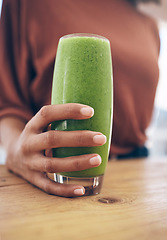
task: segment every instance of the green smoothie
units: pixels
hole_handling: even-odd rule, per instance
[[[95,114],[91,119],[83,120],[66,120],[52,123],[52,130],[61,130],[65,131],[78,130],[89,130],[103,133],[107,138],[107,143],[102,146],[94,147],[56,148],[58,149],[53,149],[53,157],[64,157],[80,155],[84,154],[97,153],[102,157],[102,164],[98,167],[81,171],[60,173],[61,175],[73,177],[94,177],[103,175],[107,164],[110,144],[112,122],[113,102],[113,98],[112,94],[113,90],[112,81],[112,68],[110,44],[108,40],[102,37],[94,35],[87,36],[83,34],[79,35],[68,35],[60,39],[57,52],[53,79],[52,96],[52,104],[77,103],[88,105],[94,108]]]

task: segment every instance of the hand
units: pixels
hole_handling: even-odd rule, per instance
[[[77,171],[99,166],[101,163],[101,157],[96,154],[90,154],[64,158],[55,158],[44,155],[44,150],[49,149],[63,147],[86,147],[103,145],[106,141],[106,137],[102,134],[98,132],[86,131],[56,131],[50,130],[44,133],[44,131],[51,122],[66,119],[87,119],[93,116],[94,112],[93,109],[87,106],[79,104],[69,103],[70,104],[56,105],[50,105],[42,107],[40,111],[28,122],[20,135],[8,152],[7,159],[7,165],[9,169],[21,176],[34,185],[48,193],[51,194],[67,197],[71,197],[84,195],[85,191],[83,186],[60,184],[55,182],[48,178],[46,173],[66,172],[71,171]]]

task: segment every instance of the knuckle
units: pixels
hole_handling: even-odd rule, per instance
[[[79,145],[85,145],[87,142],[88,144],[90,132],[88,131],[81,131],[83,132],[79,132],[76,137],[76,139]]]
[[[47,118],[49,111],[48,105],[47,107],[46,105],[42,107],[39,111],[40,116],[45,119]]]
[[[68,103],[66,106],[66,112],[70,115],[76,114],[77,111],[78,113],[79,105],[80,104],[74,103]]]
[[[49,159],[45,159],[44,164],[44,171],[50,173],[48,172],[52,172],[52,164],[50,160]]]
[[[64,197],[71,197],[72,195],[70,190],[69,189],[69,185],[61,184],[57,185],[56,188],[55,195],[63,196]]]
[[[76,138],[76,140],[78,144],[78,145],[82,145],[84,142],[83,134],[78,134]]]
[[[74,169],[77,170],[81,170],[81,162],[79,160],[75,160],[73,163]]]
[[[27,132],[27,131],[31,131],[31,125],[29,121],[25,126],[24,130]]]
[[[49,181],[46,181],[43,187],[43,189],[47,194],[51,194],[51,191]]]
[[[73,105],[74,104],[70,103],[66,105],[66,112],[67,114],[71,114],[73,111]]]
[[[50,131],[46,132],[46,138],[45,139],[47,148],[48,147],[55,146],[56,140],[56,136],[54,131]]]
[[[29,152],[29,148],[27,142],[23,141],[21,145],[20,146],[20,151],[25,155]]]
[[[34,128],[33,123],[34,117],[31,117],[33,118],[29,120],[31,121],[27,122],[27,124],[25,126],[24,131],[27,135],[28,134],[31,132],[34,132]]]

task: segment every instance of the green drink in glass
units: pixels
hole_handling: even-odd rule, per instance
[[[88,105],[94,108],[94,115],[92,118],[84,120],[65,120],[52,123],[52,130],[72,131],[77,130],[89,130],[103,133],[107,137],[107,141],[103,146],[91,147],[83,147],[59,148],[53,149],[53,156],[60,158],[85,154],[97,153],[101,156],[102,162],[100,166],[82,171],[57,173],[54,174],[54,181],[61,183],[83,185],[86,191],[84,195],[98,194],[101,188],[109,153],[112,125],[113,101],[113,88],[112,65],[110,45],[109,40],[101,36],[90,34],[71,34],[60,38],[57,51],[54,71],[52,91],[52,104],[78,103]]]

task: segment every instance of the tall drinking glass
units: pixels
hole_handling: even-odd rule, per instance
[[[79,155],[96,153],[100,155],[102,159],[101,165],[97,167],[85,170],[72,172],[63,172],[54,174],[54,180],[59,183],[74,184],[85,186],[85,195],[99,194],[101,188],[104,174],[108,158],[110,144],[112,123],[113,103],[113,89],[112,66],[110,44],[109,40],[101,36],[90,34],[71,34],[60,38],[57,51],[54,71],[52,91],[52,104],[78,103],[88,105],[94,108],[95,114],[91,119],[81,120],[65,120],[52,123],[52,130],[72,131],[77,130],[89,130],[103,133],[107,137],[107,141],[103,146],[91,147],[83,147],[59,148],[53,149],[53,156],[60,158]]]

